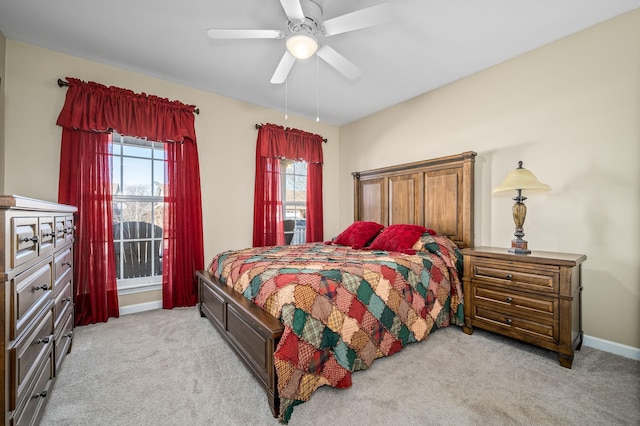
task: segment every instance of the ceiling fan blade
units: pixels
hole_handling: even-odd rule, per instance
[[[351,80],[358,78],[361,74],[361,70],[355,65],[331,47],[324,45],[315,53],[326,62],[337,70],[347,78]]]
[[[284,36],[284,32],[279,30],[256,30],[234,29],[208,29],[206,32],[209,37],[213,39],[282,39]]]
[[[303,21],[305,18],[300,2],[300,0],[280,0],[282,6],[284,10],[287,17],[291,20]]]
[[[377,25],[390,21],[392,16],[392,11],[390,3],[382,3],[377,5],[346,14],[324,21],[323,26],[325,35],[330,36],[350,31],[352,31]]]
[[[284,83],[295,61],[295,57],[290,54],[288,50],[286,50],[276,69],[270,81],[273,84],[280,84]]]

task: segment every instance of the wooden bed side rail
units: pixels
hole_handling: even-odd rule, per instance
[[[200,315],[208,319],[235,351],[264,388],[267,394],[269,404],[274,417],[278,417],[279,411],[279,400],[273,355],[284,329],[282,323],[229,287],[221,283],[207,271],[201,270],[196,272],[198,283],[198,298]]]
[[[238,302],[238,306],[241,307],[244,312],[251,316],[255,316],[259,322],[261,327],[263,324],[268,327],[271,334],[276,331],[283,332],[284,328],[281,322],[266,312],[261,308],[252,303],[243,296],[229,287],[219,282],[215,277],[205,270],[195,272],[199,279],[215,285],[219,290],[230,298]]]

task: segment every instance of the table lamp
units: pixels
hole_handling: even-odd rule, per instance
[[[512,242],[509,252],[519,254],[530,254],[527,241],[523,239],[524,235],[523,226],[526,215],[526,207],[523,202],[527,199],[522,195],[522,191],[541,192],[551,191],[551,187],[538,181],[535,175],[530,171],[522,167],[524,162],[518,161],[518,168],[509,173],[501,185],[493,189],[492,194],[516,190],[518,195],[512,199],[516,202],[512,209],[515,226],[515,238]]]

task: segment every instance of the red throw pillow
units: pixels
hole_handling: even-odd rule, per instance
[[[415,254],[414,245],[424,233],[428,231],[425,227],[417,225],[398,224],[396,225],[391,225],[382,231],[371,244],[367,249],[376,250],[395,251],[410,254]]]
[[[333,243],[352,247],[352,248],[357,249],[361,248],[374,239],[385,226],[375,222],[358,221],[353,223],[348,227],[333,240]]]

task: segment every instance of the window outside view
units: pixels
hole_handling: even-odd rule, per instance
[[[283,192],[284,223],[286,244],[301,244],[306,242],[306,205],[307,183],[307,163],[303,161],[286,160],[282,160]]]
[[[119,290],[157,284],[161,283],[162,268],[163,200],[165,184],[165,157],[164,144],[112,133],[112,177],[114,242],[116,257],[116,272]]]

